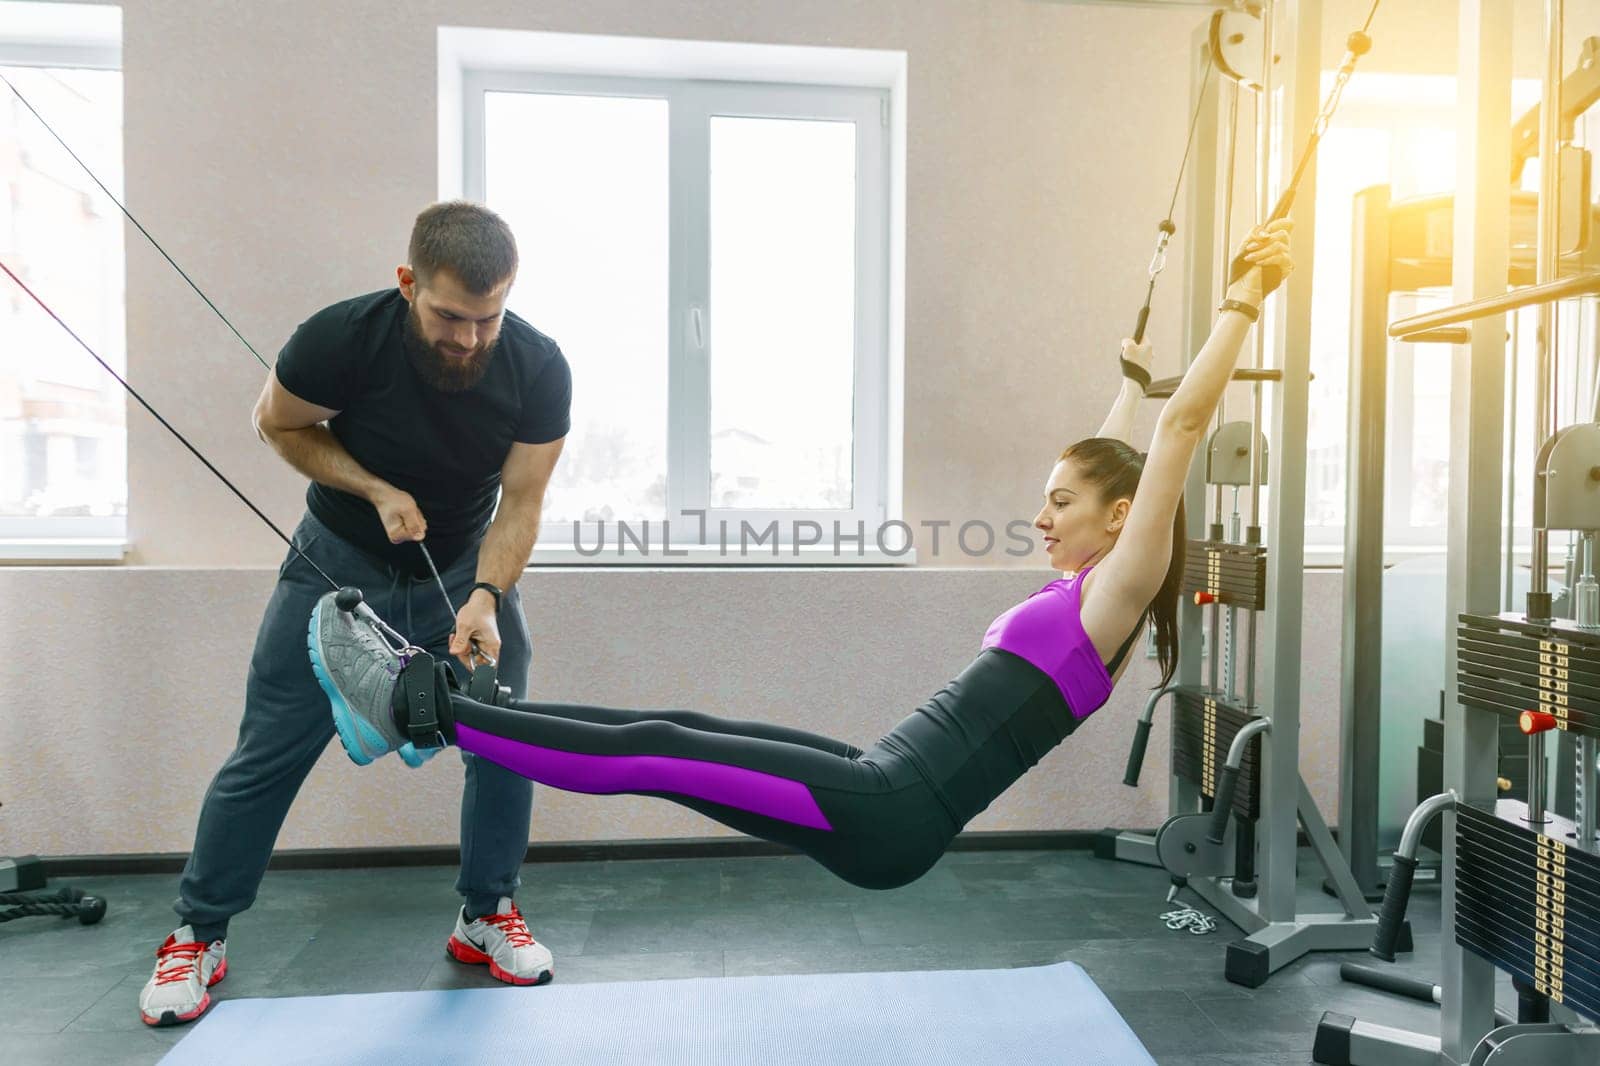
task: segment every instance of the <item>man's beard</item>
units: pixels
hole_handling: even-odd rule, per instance
[[[481,346],[469,356],[453,356],[442,353],[427,341],[423,333],[416,308],[413,303],[408,308],[403,336],[403,345],[409,362],[425,383],[439,391],[451,393],[469,390],[484,377],[498,347],[498,336],[487,344]]]

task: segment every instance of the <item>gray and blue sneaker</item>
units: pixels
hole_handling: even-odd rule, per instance
[[[388,752],[408,748],[415,758],[419,753],[395,723],[392,708],[394,693],[403,664],[400,654],[381,636],[370,622],[338,607],[335,592],[329,592],[319,600],[311,613],[307,644],[314,675],[330,702],[336,730],[346,753],[358,765],[366,765]],[[420,766],[422,759],[405,760],[411,765]]]
[[[407,765],[413,768],[418,768],[440,751],[442,747],[426,747],[418,748],[413,742],[407,739],[398,750],[401,758]]]

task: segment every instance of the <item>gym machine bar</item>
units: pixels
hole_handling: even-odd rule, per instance
[[[1225,835],[1227,824],[1233,808],[1234,796],[1246,750],[1251,739],[1270,730],[1272,722],[1265,718],[1254,718],[1237,732],[1229,748],[1225,763],[1218,776],[1209,840],[1214,844],[1221,845]]]
[[[1522,287],[1504,294],[1490,296],[1398,319],[1390,324],[1388,332],[1391,337],[1404,341],[1416,341],[1418,335],[1462,323],[1576,296],[1600,294],[1600,273],[1588,273],[1545,283]]]
[[[1129,787],[1137,787],[1141,773],[1150,734],[1155,710],[1161,699],[1168,695],[1176,686],[1168,685],[1155,691],[1147,701],[1143,712],[1136,726],[1135,737],[1130,750],[1123,783]]]

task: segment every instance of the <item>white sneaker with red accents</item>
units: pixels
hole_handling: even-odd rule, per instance
[[[533,938],[519,910],[510,897],[500,897],[496,913],[471,921],[467,920],[465,907],[459,912],[455,930],[447,944],[447,953],[458,961],[469,964],[487,964],[492,976],[501,981],[516,985],[541,985],[553,979],[553,960],[550,952]]]
[[[145,1024],[153,1026],[169,1026],[187,1023],[197,1019],[211,1006],[212,998],[208,989],[223,979],[227,971],[225,939],[203,943],[196,941],[192,928],[186,924],[172,933],[156,951],[157,963],[151,978],[142,989],[139,1002],[141,1017]]]

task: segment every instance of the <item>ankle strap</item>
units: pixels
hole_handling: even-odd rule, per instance
[[[402,686],[407,710],[406,731],[413,744],[419,748],[435,748],[444,746],[445,740],[440,728],[437,679],[432,657],[425,653],[415,653],[402,669],[398,683]]]

